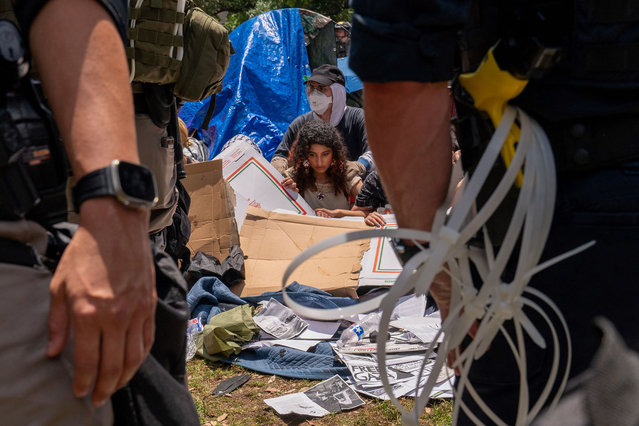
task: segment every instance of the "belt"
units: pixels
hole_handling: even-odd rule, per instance
[[[31,267],[42,264],[39,257],[33,248],[23,243],[11,239],[0,237],[0,263],[13,264]]]

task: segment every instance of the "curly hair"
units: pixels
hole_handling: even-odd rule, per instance
[[[288,162],[294,169],[294,179],[300,192],[303,193],[307,189],[317,191],[313,170],[309,167],[304,167],[304,162],[308,159],[311,145],[316,144],[325,146],[331,148],[333,160],[331,166],[327,169],[326,174],[330,179],[335,191],[335,196],[342,192],[347,198],[349,195],[346,182],[346,169],[345,164],[347,160],[346,148],[339,132],[331,125],[319,119],[315,119],[305,123],[299,130],[297,137],[290,150]]]

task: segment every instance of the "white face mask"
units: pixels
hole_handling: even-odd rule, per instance
[[[316,114],[320,115],[326,112],[329,106],[332,102],[332,97],[327,96],[324,94],[314,89],[310,94],[307,95],[311,110],[315,112]]]

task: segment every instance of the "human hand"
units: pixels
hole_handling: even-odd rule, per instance
[[[46,354],[51,357],[60,354],[67,342],[72,327],[74,335],[74,375],[73,392],[78,397],[84,397],[93,388],[92,401],[95,406],[103,405],[113,393],[129,381],[150,351],[154,336],[154,316],[157,297],[155,287],[155,274],[147,231],[149,216],[148,211],[127,208],[111,197],[100,197],[85,201],[80,208],[80,225],[75,236],[65,251],[50,284],[51,302],[49,318],[49,340]]]
[[[339,218],[344,216],[343,213],[338,210],[339,209],[332,210],[324,208],[316,208],[315,211],[316,215],[320,217],[331,218]]]
[[[382,215],[375,211],[371,211],[365,218],[365,223],[370,226],[378,226],[380,227],[386,224],[385,220]]]
[[[281,182],[281,184],[282,186],[287,189],[295,192],[299,192],[299,189],[298,189],[296,184],[292,178],[288,177]]]

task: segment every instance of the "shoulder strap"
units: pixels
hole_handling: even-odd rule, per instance
[[[216,94],[212,94],[211,97],[210,103],[206,114],[203,121],[201,128],[205,130],[209,129],[209,123],[212,117],[213,113],[215,109],[216,99]]]

